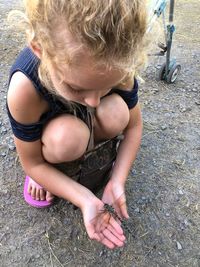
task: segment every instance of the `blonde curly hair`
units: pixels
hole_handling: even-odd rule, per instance
[[[94,58],[95,62],[103,64],[108,67],[115,67],[131,73],[137,71],[145,62],[146,55],[145,50],[145,36],[147,25],[146,0],[24,0],[25,10],[24,20],[26,23],[26,31],[29,43],[34,43],[38,45],[42,52],[41,59],[41,63],[39,68],[40,78],[46,87],[49,88],[48,66],[49,62],[54,62],[58,67],[60,63],[73,64],[73,59],[82,47],[86,48],[90,55]],[[66,28],[75,39],[77,45],[72,48],[61,38],[59,39],[54,37],[61,35],[62,29]]]

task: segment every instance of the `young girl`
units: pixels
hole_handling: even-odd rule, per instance
[[[28,44],[20,54],[11,68],[7,101],[7,107],[16,146],[22,166],[26,174],[24,193],[25,200],[31,205],[37,207],[43,207],[51,205],[55,196],[68,200],[81,209],[83,215],[85,227],[90,238],[98,241],[110,248],[123,246],[125,239],[120,223],[113,218],[106,220],[102,211],[105,203],[113,204],[120,217],[128,218],[125,197],[125,182],[139,147],[142,133],[142,122],[140,108],[137,95],[138,85],[137,80],[133,76],[133,70],[137,70],[143,59],[143,42],[146,29],[146,17],[144,1],[138,0],[98,0],[94,1],[76,0],[36,0],[25,0],[25,6],[26,14],[24,15]],[[106,184],[101,201],[93,192]],[[123,140],[119,143],[116,137],[123,133]],[[93,171],[94,164],[99,170]],[[95,152],[95,158],[91,155]]]

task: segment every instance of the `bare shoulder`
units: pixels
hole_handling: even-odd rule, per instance
[[[26,76],[26,75],[21,72],[17,71],[19,72],[14,73],[11,79],[8,91],[7,100],[9,110],[15,120],[21,123],[32,123],[37,122],[42,114],[43,113],[48,110],[48,103],[43,99],[41,97],[37,92],[33,84]]]

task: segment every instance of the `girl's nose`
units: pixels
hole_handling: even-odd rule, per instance
[[[93,95],[91,96],[85,97],[84,101],[85,103],[86,104],[91,107],[95,108],[96,107],[100,104],[100,96],[98,95]]]

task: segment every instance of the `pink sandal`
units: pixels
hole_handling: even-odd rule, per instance
[[[24,186],[24,198],[27,203],[32,206],[38,208],[44,208],[48,207],[52,205],[52,202],[51,202],[44,200],[34,200],[32,197],[28,192],[28,186],[30,178],[29,176],[26,176]],[[38,188],[43,188],[38,184],[36,183]]]

